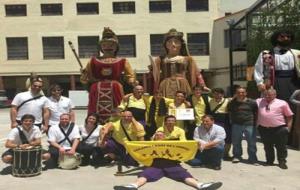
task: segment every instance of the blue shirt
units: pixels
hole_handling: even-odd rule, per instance
[[[214,142],[218,142],[218,144],[222,145],[226,144],[225,143],[224,139],[226,138],[226,133],[223,127],[219,126],[220,125],[213,124],[213,126],[208,130],[203,127],[203,125],[196,127],[195,131],[194,132],[194,137],[193,137],[195,141],[206,144],[206,143],[214,141]]]

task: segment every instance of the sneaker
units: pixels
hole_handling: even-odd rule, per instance
[[[215,170],[221,170],[221,166],[213,166],[212,169]]]
[[[240,159],[235,157],[234,159],[233,157],[232,163],[239,163],[240,161]]]
[[[282,169],[288,169],[288,167],[285,162],[279,162],[279,167]]]
[[[114,186],[114,188],[113,186],[114,190],[139,190],[135,187],[131,186]]]
[[[222,186],[222,182],[207,182],[209,183],[204,183],[197,189],[200,190],[215,190],[221,187]]]

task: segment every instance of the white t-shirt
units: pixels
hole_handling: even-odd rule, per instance
[[[102,125],[98,125],[97,127],[89,137],[89,138],[84,141],[87,144],[94,146],[94,147],[97,146],[97,143],[100,137],[99,138],[100,131],[103,126]],[[79,129],[81,134],[81,138],[83,139],[87,137],[89,133],[87,132],[85,127],[83,126],[82,125]]]
[[[48,141],[51,142],[55,142],[57,143],[64,139],[65,137],[61,130],[60,129],[59,125],[53,125],[55,126],[51,126],[48,132]],[[77,125],[74,125],[74,127],[72,131],[68,137],[72,143],[75,139],[80,139],[80,136],[79,129]],[[66,140],[60,144],[63,147],[69,149],[71,148],[71,144],[67,141],[69,140]],[[66,134],[68,130],[70,126],[70,125],[68,127],[64,128],[63,129]]]
[[[58,101],[52,97],[49,97],[49,104],[50,114],[49,125],[55,125],[59,123],[60,115],[66,113],[70,113],[71,109],[75,107],[74,106],[71,100],[72,99],[66,98],[68,97],[61,96],[59,100]]]
[[[49,103],[48,99],[44,96],[41,97],[34,100],[29,101],[22,105],[17,112],[16,120],[21,120],[21,117],[26,114],[32,114],[35,118],[35,124],[41,124],[43,119],[42,115],[43,111],[43,108],[49,108]],[[18,93],[14,98],[11,104],[11,105],[18,106],[23,102],[34,97],[36,97],[30,92],[32,91],[25,91],[27,92]],[[39,93],[38,95],[35,96],[39,96]]]
[[[42,137],[41,131],[40,130],[37,126],[33,126],[28,132],[21,127],[23,126],[18,126],[23,132],[25,136],[29,142]],[[13,141],[13,143],[18,144],[16,145],[21,145],[22,143],[19,133],[18,129],[17,128],[13,128],[9,133],[7,139]]]

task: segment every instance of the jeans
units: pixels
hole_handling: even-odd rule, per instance
[[[247,150],[249,158],[247,159],[250,161],[257,161],[257,158],[256,154],[257,150],[256,145],[256,129],[254,126],[250,125],[245,125],[233,124],[232,127],[232,138],[233,152],[233,156],[236,158],[241,158],[242,154],[242,145],[241,143],[243,138],[243,134],[244,134],[247,142]]]
[[[221,161],[223,157],[224,149],[224,145],[222,144],[223,145],[219,145],[213,148],[204,150],[201,153],[198,149],[198,151],[194,159],[189,161],[189,164],[193,166],[204,164],[210,165],[213,166],[221,166]]]

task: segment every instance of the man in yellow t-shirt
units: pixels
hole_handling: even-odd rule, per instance
[[[126,141],[143,141],[145,133],[144,128],[139,122],[135,121],[131,112],[130,111],[126,111],[121,114],[121,119],[114,122],[107,123],[102,129],[100,133],[100,137],[99,146],[103,148],[104,153],[113,159],[119,158],[121,160],[127,165],[137,166],[138,164],[131,156],[127,154],[124,145]]]
[[[176,117],[172,115],[168,115],[170,116],[166,116],[164,122],[164,126],[159,128],[158,128],[156,132],[158,132],[160,131],[164,133],[166,141],[167,140],[178,140],[182,141],[186,140],[185,133],[186,132],[182,129],[176,126],[175,127],[176,121]]]

